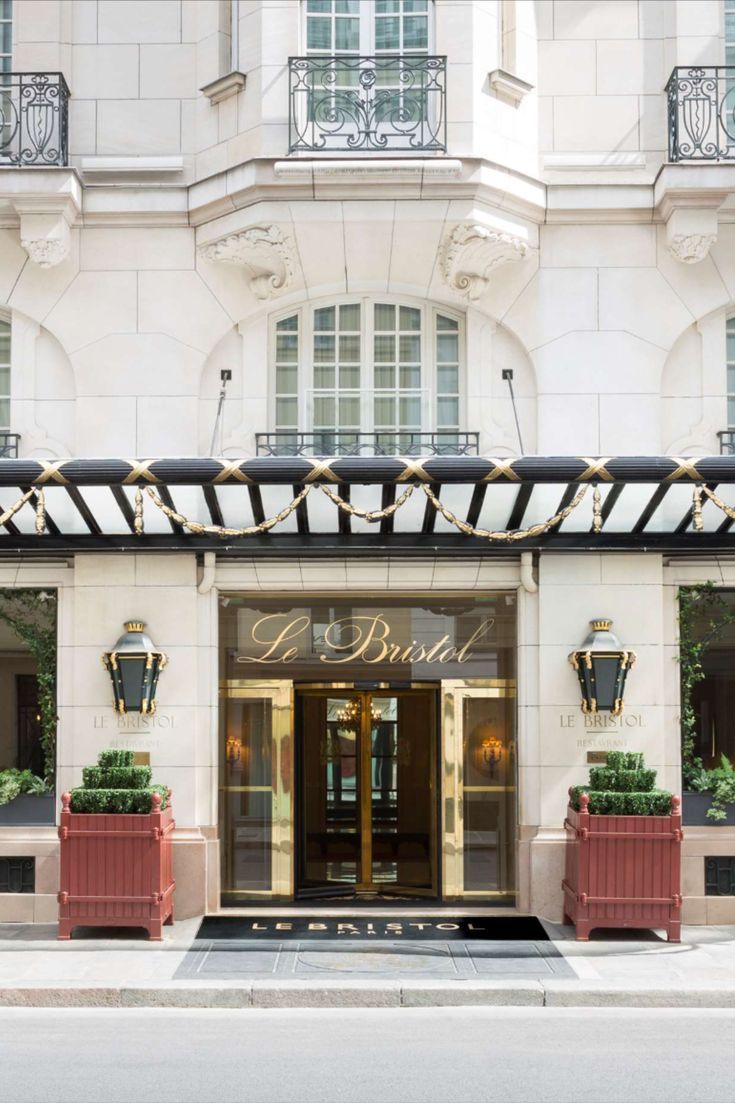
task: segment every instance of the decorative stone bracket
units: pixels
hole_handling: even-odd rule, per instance
[[[708,256],[711,246],[717,241],[718,218],[717,207],[709,208],[680,208],[673,210],[666,223],[666,238],[669,251],[673,257],[683,263],[690,264],[699,263]]]
[[[244,268],[248,274],[250,289],[256,298],[263,300],[270,298],[290,284],[293,278],[295,251],[290,238],[276,225],[250,227],[246,230],[224,236],[212,242],[201,245],[198,251],[200,256],[207,261],[228,263]]]
[[[528,254],[529,248],[527,241],[519,235],[498,231],[481,224],[458,224],[444,239],[440,253],[440,269],[443,278],[451,289],[471,300],[477,300],[486,290],[492,273],[503,265],[521,260]]]
[[[27,196],[12,199],[13,206],[20,219],[20,243],[32,262],[43,268],[55,267],[67,258],[70,248],[70,227],[78,211],[76,204],[66,196],[41,195]]]

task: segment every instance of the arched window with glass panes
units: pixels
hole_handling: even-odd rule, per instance
[[[273,333],[274,385],[273,422],[276,431],[272,449],[282,454],[306,453],[327,455],[354,454],[454,454],[462,449],[466,434],[461,432],[462,316],[431,306],[362,298],[301,309],[275,319]]]

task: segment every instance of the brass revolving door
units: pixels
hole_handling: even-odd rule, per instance
[[[336,688],[300,690],[296,696],[297,744],[297,894],[301,897],[395,896],[400,895],[433,896],[437,895],[436,740],[437,691],[430,688],[364,691]]]

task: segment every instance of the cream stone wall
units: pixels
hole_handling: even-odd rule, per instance
[[[254,454],[256,433],[273,430],[273,320],[291,311],[362,296],[449,308],[464,318],[462,429],[479,432],[480,452],[493,455],[716,454],[727,420],[725,326],[735,307],[735,163],[667,165],[666,81],[674,65],[724,63],[721,0],[523,0],[502,6],[495,0],[435,0],[435,51],[447,55],[447,154],[288,156],[288,58],[305,50],[299,0],[239,0],[239,70],[244,76],[220,102],[200,91],[230,71],[229,5],[218,0],[15,0],[13,69],[63,71],[70,88],[70,168],[0,168],[0,312],[12,322],[11,420],[23,457],[208,455],[223,369],[233,371],[215,450],[231,458]],[[675,592],[682,580],[730,580],[729,560],[679,566],[643,551],[634,555],[541,553],[535,566],[538,588],[520,589],[517,559],[468,563],[218,562],[216,589],[199,593],[201,566],[194,555],[113,554],[0,567],[0,585],[60,585],[59,786],[68,787],[109,741],[149,751],[156,776],[174,788],[180,908],[192,913],[217,905],[217,590],[487,588],[504,584],[519,589],[520,906],[558,919],[565,789],[586,777],[586,752],[614,745],[645,752],[666,786],[680,787]],[[640,654],[629,683],[623,727],[585,728],[567,655],[598,615],[612,615],[620,638]],[[100,657],[131,616],[141,616],[172,661],[161,682],[156,727],[117,726]],[[685,867],[688,916],[699,923],[724,911],[703,896],[702,851],[711,835],[693,836]],[[52,908],[54,839],[30,829],[22,841],[47,861],[36,916]],[[628,487],[610,520],[611,529],[637,520],[650,490]],[[672,487],[659,515],[678,524],[692,499],[685,487]],[[105,487],[84,491],[102,525],[120,517]],[[71,502],[57,501],[57,520],[85,529]],[[522,445],[502,372],[512,369]],[[176,506],[195,516],[199,500],[182,489]],[[534,491],[551,516],[560,495]],[[167,521],[146,516],[150,531],[168,532]],[[591,525],[590,500],[577,513]],[[705,528],[719,522],[704,505]],[[32,532],[28,510],[17,523]],[[14,903],[0,900],[0,919]]]

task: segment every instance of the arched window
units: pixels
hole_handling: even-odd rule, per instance
[[[301,309],[275,321],[274,338],[275,383],[273,416],[281,451],[290,451],[299,446],[299,433],[314,435],[313,447],[326,456],[355,450],[385,452],[418,451],[421,434],[432,434],[444,451],[451,451],[459,442],[462,319],[450,311],[423,305],[371,300],[366,298]]]
[[[11,356],[11,327],[9,321],[0,319],[0,433],[10,431],[10,378]]]

